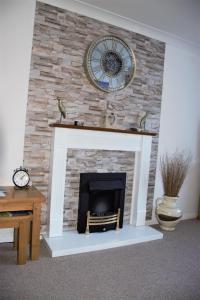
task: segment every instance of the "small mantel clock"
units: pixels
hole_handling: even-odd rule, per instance
[[[30,176],[27,169],[26,169],[21,166],[19,167],[21,168],[17,168],[14,172],[12,179],[14,184],[17,188],[24,188],[28,187],[30,180]]]

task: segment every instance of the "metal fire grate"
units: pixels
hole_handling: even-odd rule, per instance
[[[92,226],[94,226],[116,223],[116,230],[119,230],[120,211],[120,208],[118,208],[118,212],[117,214],[113,214],[108,216],[92,216],[89,210],[87,213],[87,222],[86,229],[85,233],[87,234],[91,233],[89,231],[89,227]]]

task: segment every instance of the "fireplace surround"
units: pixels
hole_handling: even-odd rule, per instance
[[[123,224],[124,203],[125,193],[126,177],[126,173],[81,173],[80,176],[79,203],[77,229],[79,233],[99,232],[106,231],[112,229],[117,229],[122,228]]]
[[[49,125],[54,128],[54,135],[52,141],[52,147],[50,201],[49,234],[45,238],[46,244],[52,257],[72,254],[105,249],[138,243],[162,238],[163,234],[152,228],[145,225],[146,221],[146,211],[147,195],[151,149],[152,137],[156,133],[148,132],[133,132],[130,130],[122,130],[94,127],[78,126],[58,124]],[[78,234],[77,231],[73,231],[63,232],[63,216],[66,170],[66,156],[68,148],[77,149],[90,149],[132,151],[135,152],[135,157],[134,178],[132,192],[132,198],[130,218],[130,223],[118,231],[114,230],[110,230],[102,234],[96,233],[89,235]]]

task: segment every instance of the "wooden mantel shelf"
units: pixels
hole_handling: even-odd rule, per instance
[[[76,129],[86,130],[97,131],[114,132],[119,133],[134,134],[141,135],[145,135],[156,136],[157,134],[156,132],[146,131],[136,131],[128,129],[125,130],[121,129],[105,128],[101,127],[83,126],[74,125],[66,124],[55,123],[48,125],[51,127],[65,128]]]

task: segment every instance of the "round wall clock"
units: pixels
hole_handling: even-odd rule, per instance
[[[92,43],[87,51],[85,64],[87,73],[92,83],[98,88],[106,92],[110,92],[119,90],[124,88],[128,86],[131,82],[133,78],[135,73],[136,65],[135,57],[133,52],[126,42],[119,38],[115,36],[104,36],[92,42]]]

